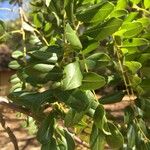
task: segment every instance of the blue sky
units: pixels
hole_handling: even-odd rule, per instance
[[[18,16],[19,18],[18,11],[18,7],[13,5],[10,5],[8,1],[4,1],[6,2],[0,2],[0,19],[4,21],[11,20],[13,20],[17,18]],[[9,8],[15,10],[13,12],[6,10],[1,10],[1,8]]]
[[[18,8],[16,4],[16,6],[12,5],[9,4],[9,1],[3,1],[5,2],[0,2],[0,20],[6,21],[10,20],[14,20],[19,17],[18,12]],[[1,10],[1,8],[9,8],[13,10],[13,12],[6,10]],[[28,7],[27,3],[26,2],[25,7]],[[28,0],[27,1],[28,3]]]

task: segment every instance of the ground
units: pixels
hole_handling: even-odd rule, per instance
[[[25,120],[26,119],[24,115],[21,116],[23,117],[18,117],[17,114],[17,112],[13,110],[0,105],[0,111],[3,115],[6,122],[6,126],[8,126],[16,137],[18,142],[19,150],[40,150],[40,145],[36,139],[37,138],[33,135],[30,135],[29,131],[25,128],[23,128],[23,123]],[[5,131],[1,124],[0,125],[0,150],[15,150],[15,149],[8,135]],[[86,150],[88,149],[81,145],[79,145],[77,143],[76,150]],[[1,101],[3,99],[7,99],[0,96]]]
[[[0,105],[0,111],[3,115],[6,121],[6,125],[12,130],[17,139],[19,147],[19,150],[40,150],[40,145],[36,139],[35,136],[29,134],[28,130],[27,129],[22,127],[23,123],[24,120],[25,122],[25,117],[18,117],[16,116],[17,112],[16,112],[11,109],[4,107]],[[114,116],[118,117],[123,115],[122,109],[130,104],[129,101],[129,97],[125,96],[122,102],[110,105],[104,105],[105,109],[111,111],[113,115]],[[14,150],[14,147],[8,135],[4,130],[0,123],[0,150]],[[79,146],[77,146],[76,150],[87,150],[87,148],[86,148],[81,145]],[[135,97],[132,97],[132,99],[135,99]],[[105,149],[109,150],[111,149],[107,148]],[[2,98],[1,96],[0,98]]]
[[[16,116],[16,112],[10,109],[3,107],[0,106],[0,113],[1,111],[6,121],[6,125],[12,130],[18,141],[19,149],[20,150],[40,150],[40,144],[36,141],[35,136],[29,134],[28,130],[22,127],[22,122],[26,119],[23,117],[20,118]],[[0,124],[0,150],[14,150],[14,147],[8,135],[4,130]]]

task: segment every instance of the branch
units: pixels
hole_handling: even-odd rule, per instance
[[[20,106],[18,106],[12,103],[9,103],[7,99],[1,98],[0,101],[0,105],[1,105],[14,110],[18,112],[22,113],[29,116],[33,117],[33,116],[29,109],[24,108]]]
[[[2,113],[0,113],[0,122],[2,126],[9,136],[10,139],[14,146],[15,150],[19,150],[18,144],[17,140],[15,136],[11,130],[6,124],[4,117]]]
[[[90,148],[88,144],[84,141],[83,141],[78,137],[74,135],[73,137],[76,142],[81,145],[89,149]]]

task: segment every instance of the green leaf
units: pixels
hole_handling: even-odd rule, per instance
[[[95,124],[97,128],[101,130],[104,134],[109,135],[110,134],[107,124],[106,113],[103,106],[102,105],[98,105],[95,111],[93,119]]]
[[[128,67],[128,68],[133,74],[137,73],[138,70],[142,67],[141,63],[134,61],[126,61],[124,65]]]
[[[69,42],[72,47],[76,50],[81,50],[82,49],[82,45],[76,33],[77,32],[73,30],[69,24],[67,24],[65,28],[65,32],[67,41]]]
[[[113,4],[109,2],[104,2],[106,3],[99,3],[92,6],[83,10],[76,15],[77,19],[81,21],[86,23],[89,22],[93,23],[96,22],[100,23],[111,13],[114,8],[114,5]]]
[[[125,17],[124,23],[133,21],[134,20],[135,20],[139,13],[140,12],[130,12],[126,18]]]
[[[138,76],[138,74],[136,74],[132,76],[131,83],[132,81],[132,86],[134,87],[138,86],[141,82],[142,81],[141,77]]]
[[[142,73],[145,77],[150,78],[150,67],[142,67],[141,70]],[[150,60],[150,57],[149,58]]]
[[[134,38],[132,39],[131,39],[123,41],[122,47],[131,47],[144,46],[149,45],[149,41],[143,38]]]
[[[17,92],[22,90],[22,88],[23,84],[20,82],[15,84],[11,87],[11,88],[9,92]]]
[[[32,32],[34,32],[34,28],[32,26],[25,22],[23,22],[22,26],[24,30]]]
[[[122,20],[121,20],[117,18],[112,18],[110,19],[104,23],[103,24],[99,24],[96,26],[92,27],[86,31],[85,32],[84,34],[93,38],[97,40],[102,40],[111,35],[119,29],[119,28],[122,24]]]
[[[137,4],[140,3],[141,0],[130,0],[133,4]]]
[[[22,67],[21,66],[16,60],[14,60],[9,63],[9,68],[16,70]]]
[[[95,53],[90,55],[86,60],[86,62],[89,68],[103,67],[108,65],[109,64],[111,60],[109,56],[105,53],[100,53],[102,52],[98,53]]]
[[[10,81],[13,85],[14,84],[21,82],[22,81],[18,78],[17,74],[15,74],[11,76]]]
[[[66,127],[70,127],[75,125],[79,123],[85,114],[87,112],[78,112],[73,109],[70,109],[67,113],[65,117],[65,125]]]
[[[118,129],[113,123],[109,122],[108,121],[108,126],[110,130],[111,134],[112,135],[106,135],[106,140],[109,146],[114,149],[118,149],[122,147],[124,142],[124,139],[122,135]]]
[[[45,4],[46,4],[47,7],[49,7],[51,0],[46,0]]]
[[[115,10],[111,13],[109,17],[112,17],[119,18],[127,15],[128,12],[124,9],[120,9],[122,10]]]
[[[141,23],[142,23],[143,27],[147,28],[148,27],[150,26],[150,21],[148,17],[143,17],[137,20],[137,21]]]
[[[93,123],[92,131],[90,137],[90,146],[91,150],[103,150],[105,146],[105,134],[104,136],[103,132],[101,132]]]
[[[82,52],[83,54],[87,54],[91,52],[96,49],[99,45],[99,43],[97,42],[95,42],[91,44],[88,43],[88,45]]]
[[[4,30],[5,28],[5,24],[0,18],[0,25],[1,25]]]
[[[41,28],[43,24],[44,21],[43,14],[39,12],[37,13],[35,13],[33,17],[33,21],[35,26],[37,27],[35,28]]]
[[[45,91],[41,93],[37,92],[24,92],[26,91],[13,92],[8,95],[8,98],[12,100],[14,102],[18,104],[16,105],[21,105],[22,107],[22,105],[28,108],[31,108],[33,111],[38,112],[38,111],[43,103],[50,102],[50,103],[54,102],[53,95],[52,91],[48,90],[49,91]]]
[[[128,142],[128,146],[131,150],[135,145],[136,135],[136,132],[133,125],[130,125],[128,130],[127,137]]]
[[[141,23],[139,22],[126,22],[128,23],[124,23],[121,27],[121,28],[117,33],[116,31],[115,35],[123,36],[125,38],[129,38],[136,37],[143,29],[143,27]]]
[[[32,65],[30,65],[27,67],[26,68],[26,72],[29,74],[33,74],[38,75],[38,73],[47,73],[52,70],[55,66],[53,65],[41,63],[36,63]]]
[[[42,144],[41,150],[47,150],[51,149],[54,150],[58,150],[57,143],[56,144],[56,139],[52,138],[51,141],[45,144]]]
[[[91,102],[91,98],[89,96],[88,91],[84,92],[86,91],[82,91],[78,89],[75,90],[65,91],[58,90],[54,91],[55,96],[60,102],[64,102],[65,104],[70,106],[72,108],[79,112],[86,111],[89,107]]]
[[[145,9],[146,9],[150,8],[150,1],[148,0],[144,0],[144,5]]]
[[[59,81],[61,80],[63,75],[62,71],[59,67],[55,67],[50,71],[46,71],[45,73],[41,72],[41,70],[39,71],[31,68],[33,67],[29,66],[29,68],[24,68],[24,69],[19,71],[18,74],[19,78],[21,78],[21,79],[26,81],[27,82],[33,84],[31,85],[42,84],[47,83],[49,81]]]
[[[127,106],[124,110],[124,123],[127,124],[131,124],[135,118],[135,116],[133,108],[132,108],[129,106]]]
[[[74,17],[74,0],[65,0],[64,3],[64,8],[65,8],[68,20],[72,23],[74,20],[73,21]]]
[[[122,100],[125,94],[125,93],[121,91],[122,92],[116,92],[107,96],[100,98],[99,101],[101,104],[111,104],[119,102]]]
[[[71,135],[68,131],[69,130],[64,129],[64,137],[66,138],[68,150],[75,150],[75,143],[72,136]]]
[[[98,89],[102,87],[106,84],[105,79],[104,77],[97,74],[93,72],[87,72],[89,73],[84,73],[83,77],[82,84],[80,87],[81,89],[86,90],[94,90]]]
[[[37,133],[37,140],[42,144],[46,144],[50,142],[51,142],[53,136],[54,128],[55,121],[54,120],[54,114],[50,113],[42,122],[40,127]]]
[[[65,66],[64,71],[64,75],[65,75],[63,80],[61,81],[61,85],[64,90],[70,90],[78,87],[81,86],[82,82],[82,73],[81,73],[79,64],[76,60],[76,62],[71,63]]]
[[[15,51],[12,53],[12,57],[15,59],[19,59],[17,58],[23,57],[23,52],[19,51]]]
[[[75,110],[79,112],[84,111],[90,106],[91,99],[88,98],[90,97],[88,97],[86,92],[82,91],[77,89],[78,90],[73,91],[70,96],[66,103],[67,104],[71,107],[75,109]]]
[[[56,63],[58,59],[58,58],[56,53],[52,53],[49,51],[42,51],[38,50],[36,51],[32,51],[28,53],[29,55],[40,60],[45,61],[49,63]]]
[[[68,142],[65,137],[64,129],[61,127],[56,127],[56,137],[55,135],[57,143],[60,150],[67,150],[68,148],[68,143],[66,142]],[[70,145],[69,144],[69,146],[70,146]]]
[[[118,0],[117,3],[116,8],[117,10],[124,9],[127,7],[128,1],[126,0]]]
[[[146,78],[144,79],[143,79],[140,85],[143,90],[144,90],[144,94],[149,95],[150,95],[149,88],[150,90],[150,78]]]

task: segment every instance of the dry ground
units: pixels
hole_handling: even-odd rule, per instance
[[[12,130],[17,139],[19,147],[19,150],[40,150],[40,146],[38,142],[36,140],[34,136],[29,134],[29,133],[26,129],[22,127],[22,122],[26,119],[22,117],[20,118],[19,119],[16,115],[16,112],[8,108],[7,108],[0,106],[0,111],[3,115],[6,121],[6,125]],[[14,147],[8,135],[4,130],[0,123],[0,150],[14,150]]]

